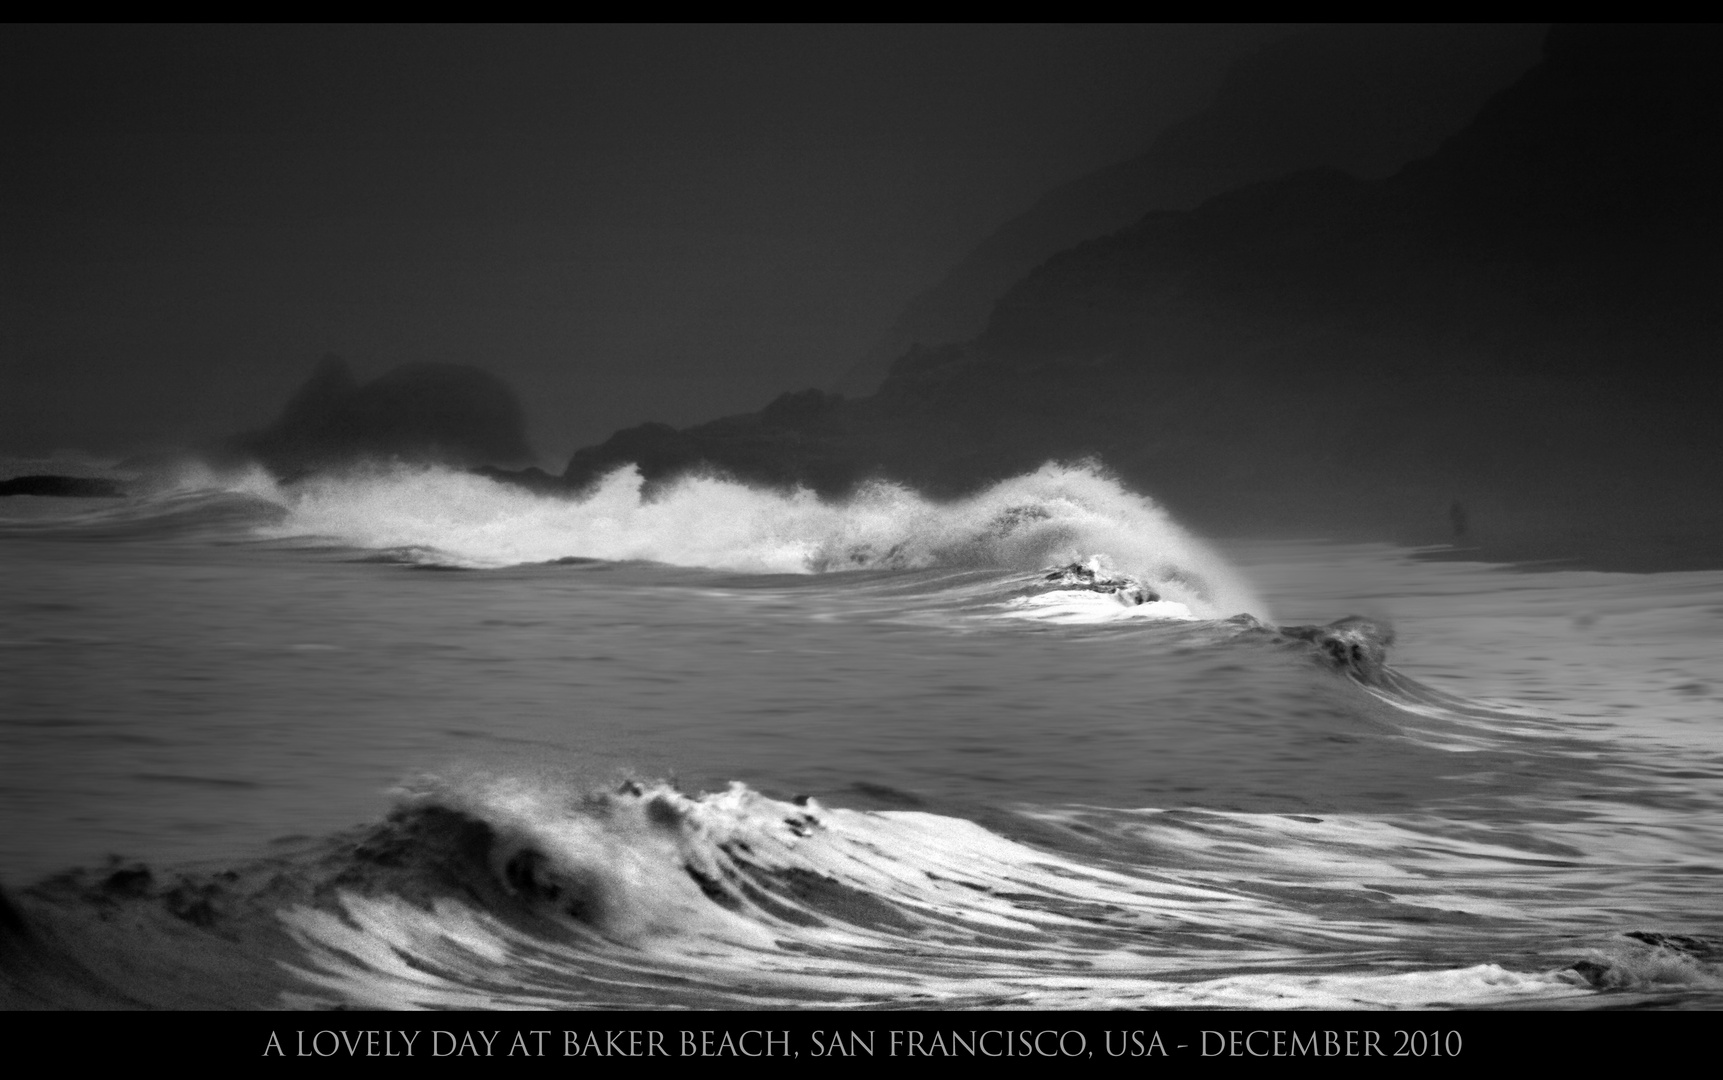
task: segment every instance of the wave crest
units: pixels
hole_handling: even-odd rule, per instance
[[[1131,492],[1094,465],[1047,465],[963,499],[938,503],[896,483],[874,482],[842,500],[823,500],[807,489],[787,493],[710,475],[687,476],[650,492],[633,466],[614,471],[581,497],[546,496],[448,468],[398,467],[315,477],[277,490],[287,515],[264,531],[277,538],[317,536],[361,548],[415,552],[414,560],[482,568],[580,558],[654,562],[748,573],[801,574],[863,569],[984,568],[1031,570],[1105,555],[1113,566],[1148,582],[1163,596],[1208,619],[1247,611],[1266,614],[1239,576],[1148,498]]]

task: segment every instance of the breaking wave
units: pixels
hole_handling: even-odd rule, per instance
[[[1715,963],[1667,956],[1651,975],[1627,938],[1616,962],[1526,970],[1487,960],[1461,966],[1408,962],[1370,971],[1373,960],[1405,950],[1407,934],[1489,953],[1503,934],[1536,937],[1539,919],[1504,897],[1461,915],[1447,910],[1469,846],[1366,818],[1074,810],[1041,814],[1056,846],[1019,842],[964,818],[918,811],[855,811],[769,797],[742,785],[696,797],[665,784],[628,782],[611,792],[577,792],[545,780],[479,775],[419,783],[381,824],[322,842],[298,856],[199,876],[158,877],[142,865],[56,879],[30,891],[32,922],[58,927],[72,954],[55,956],[15,911],[12,960],[0,948],[0,972],[43,1001],[72,1001],[106,954],[86,930],[125,905],[133,960],[104,992],[122,994],[135,969],[184,967],[187,924],[219,939],[248,942],[250,1007],[449,1008],[827,1007],[908,1004],[946,1008],[1236,1007],[1368,1008],[1559,1001],[1649,980],[1715,986]]]
[[[865,569],[981,568],[1032,570],[1104,556],[1114,568],[1147,581],[1160,596],[1204,618],[1264,612],[1238,574],[1146,497],[1130,492],[1094,466],[1048,465],[959,501],[936,502],[898,484],[875,482],[842,500],[825,500],[806,490],[785,493],[712,476],[689,476],[649,493],[633,466],[613,472],[582,498],[543,495],[449,469],[398,467],[311,478],[270,493],[286,514],[261,530],[277,538],[317,537],[360,548],[394,552],[416,561],[481,569],[575,558],[647,561],[748,573],[802,574]]]
[[[442,466],[367,465],[280,483],[259,467],[224,471],[191,461],[126,482],[132,498],[96,505],[35,506],[0,520],[0,533],[116,538],[232,534],[275,541],[327,544],[369,551],[388,559],[421,565],[481,569],[572,560],[637,561],[749,574],[818,574],[841,571],[946,569],[1027,572],[1086,562],[1137,582],[1157,602],[1134,604],[1133,616],[1215,618],[1266,612],[1242,577],[1149,498],[1129,491],[1094,464],[1048,465],[961,499],[935,502],[900,484],[873,481],[844,499],[824,499],[805,489],[787,492],[711,475],[690,475],[666,484],[647,485],[633,465],[617,470],[584,494],[543,493]]]

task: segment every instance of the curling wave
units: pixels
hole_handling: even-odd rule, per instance
[[[245,989],[244,1007],[561,1008],[878,1006],[911,1003],[950,1008],[1178,1007],[1383,1007],[1560,999],[1593,993],[1594,967],[1517,972],[1491,962],[1361,974],[1371,957],[1403,947],[1407,924],[1485,954],[1501,930],[1531,932],[1537,920],[1498,902],[1469,917],[1442,911],[1452,886],[1425,884],[1423,863],[1402,868],[1406,839],[1431,840],[1369,820],[1284,819],[1271,815],[1072,811],[1045,816],[1068,840],[1098,828],[1106,844],[1029,845],[962,818],[919,811],[860,812],[768,797],[744,786],[693,797],[664,784],[627,783],[615,791],[581,794],[515,776],[421,782],[381,824],[249,867],[160,877],[141,865],[63,876],[27,892],[25,910],[0,910],[0,1002],[210,1006],[182,995],[206,976]],[[1330,863],[1357,868],[1360,884],[1314,893],[1302,885]],[[186,951],[188,934],[211,947]]]
[[[1129,491],[1096,467],[1049,464],[964,499],[941,504],[894,483],[872,483],[845,500],[825,501],[807,490],[785,493],[711,476],[688,476],[648,495],[636,468],[616,470],[582,498],[545,496],[449,469],[400,467],[321,476],[276,489],[286,516],[263,530],[274,537],[318,537],[361,548],[395,552],[415,561],[481,568],[579,558],[647,561],[750,573],[800,574],[862,569],[987,568],[1030,570],[1087,560],[1102,552],[1120,571],[1138,577],[1162,599],[1205,619],[1263,610],[1239,575],[1147,498]]]

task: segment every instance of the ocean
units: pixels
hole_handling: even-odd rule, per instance
[[[1712,1008],[1723,1006],[1723,571],[1631,574],[1470,561],[1463,549],[1198,537],[1096,465],[1051,465],[952,503],[881,483],[839,503],[704,476],[649,489],[625,469],[580,498],[543,496],[449,469],[383,465],[284,485],[261,474],[182,470],[125,499],[0,499],[0,1006],[18,1007],[587,1009]]]

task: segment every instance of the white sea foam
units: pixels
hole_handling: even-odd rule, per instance
[[[1164,600],[1205,619],[1247,612],[1266,614],[1239,575],[1148,498],[1129,491],[1094,466],[1047,465],[963,499],[938,503],[896,484],[874,483],[843,500],[825,500],[806,490],[787,493],[711,476],[690,476],[648,495],[636,468],[618,469],[581,498],[540,495],[474,475],[441,468],[378,468],[310,479],[267,492],[287,510],[284,520],[265,529],[274,537],[320,537],[357,547],[415,553],[419,559],[477,568],[544,562],[570,557],[644,561],[754,573],[813,573],[857,569],[915,569],[939,566],[1033,570],[1105,554],[1117,568],[1150,583]]]
[[[1086,624],[1133,619],[1165,619],[1186,620],[1194,618],[1187,605],[1170,601],[1154,601],[1138,604],[1130,604],[1114,595],[1072,590],[1019,597],[1010,602],[1005,613],[1008,617],[1063,624]]]
[[[377,1007],[550,1007],[555,1003],[617,1008],[646,989],[739,1005],[875,1004],[916,999],[949,1007],[1207,1006],[1236,1007],[1403,1007],[1569,997],[1591,992],[1570,972],[1515,972],[1494,964],[1362,974],[1346,962],[1404,941],[1404,925],[1290,905],[1235,875],[1160,869],[1066,856],[1024,846],[962,819],[917,812],[867,813],[777,802],[741,786],[696,799],[659,786],[572,804],[562,795],[521,783],[468,781],[418,797],[484,819],[496,831],[493,864],[529,853],[544,866],[536,899],[554,920],[572,895],[580,898],[572,938],[540,934],[451,898],[427,909],[387,893],[343,893],[337,911],[301,905],[281,912],[305,959],[293,967],[312,985],[335,996],[322,1002]],[[1219,955],[1199,946],[1210,939],[1229,943]],[[1430,927],[1431,935],[1453,937],[1451,927]]]

